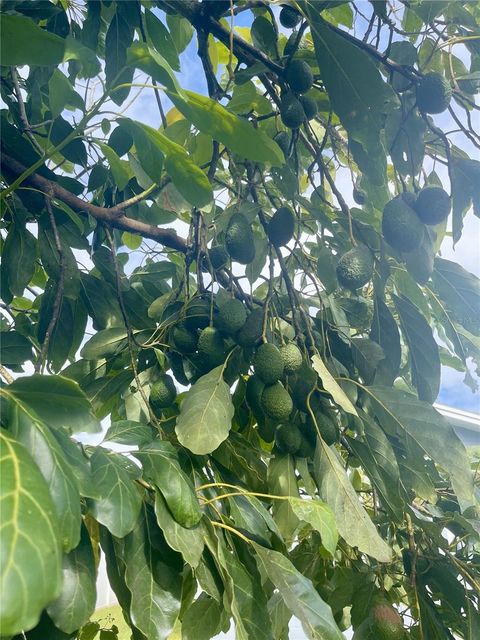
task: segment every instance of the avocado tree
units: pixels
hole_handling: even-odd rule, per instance
[[[96,577],[101,557],[134,640],[207,640],[232,626],[237,640],[285,640],[291,617],[299,619],[309,639],[339,640],[343,637],[433,640],[480,637],[479,513],[474,499],[478,460],[470,456],[450,424],[435,408],[442,364],[465,372],[465,382],[475,390],[475,367],[480,365],[480,280],[456,263],[441,257],[440,246],[461,239],[464,215],[480,214],[479,109],[474,96],[480,84],[480,5],[464,1],[297,2],[164,0],[153,1],[5,0],[1,3],[2,287],[1,326],[1,636],[6,639],[116,638],[117,630],[90,620],[96,601]]]

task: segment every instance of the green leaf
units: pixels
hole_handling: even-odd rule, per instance
[[[403,109],[399,109],[390,114],[387,119],[385,127],[386,142],[393,162],[397,170],[402,176],[415,175],[421,170],[425,152],[425,145],[424,138],[427,126],[421,115],[415,110],[410,108],[406,117]]]
[[[146,10],[145,15],[146,27],[149,39],[151,43],[155,48],[165,59],[175,71],[180,71],[180,63],[174,41],[170,33],[161,20],[150,10]]]
[[[255,18],[251,27],[251,35],[253,43],[259,50],[267,54],[276,57],[276,47],[277,35],[271,21],[264,16],[260,15]]]
[[[194,28],[187,19],[174,14],[167,14],[166,18],[168,26],[178,54],[180,55],[186,48],[192,39],[194,32]]]
[[[95,561],[91,542],[86,528],[82,526],[82,534],[78,546],[69,553],[63,556],[63,564],[62,568],[63,578],[62,592],[59,597],[49,604],[47,610],[49,615],[57,627],[66,633],[72,633],[84,625],[89,619],[95,609],[96,601],[96,572]]]
[[[300,497],[295,470],[295,465],[293,456],[276,453],[268,465],[268,487],[271,494],[296,498]],[[275,499],[272,509],[274,520],[281,534],[286,540],[288,544],[293,540],[294,534],[299,524],[299,520],[288,500],[276,501]]]
[[[86,456],[80,443],[75,441],[62,429],[57,429],[52,431],[55,438],[61,447],[64,460],[68,465],[76,478],[81,496],[93,498],[99,497],[98,491],[94,487],[89,459]]]
[[[294,512],[299,519],[309,524],[314,530],[319,532],[321,536],[323,545],[333,557],[338,540],[337,528],[335,522],[335,517],[330,507],[325,503],[317,499],[310,500],[303,498],[299,498],[289,497],[288,501]]]
[[[22,16],[2,13],[0,45],[0,58],[3,66],[20,66],[24,65],[35,66],[44,66],[57,65],[63,60],[65,45],[65,40],[53,33],[41,28],[30,19]]]
[[[199,523],[202,513],[192,485],[188,477],[180,467],[176,450],[168,441],[156,441],[152,442],[133,454],[142,464],[144,477],[149,479],[158,487],[166,501],[169,509],[178,523],[187,528],[193,527]]]
[[[33,355],[32,344],[27,338],[16,331],[2,331],[0,334],[0,342],[1,346],[0,355],[0,363],[7,366],[17,366],[22,364],[27,361],[32,359]]]
[[[255,549],[258,564],[278,590],[286,605],[301,622],[305,632],[311,639],[334,640],[342,640],[343,636],[336,624],[330,607],[321,598],[311,581],[300,573],[294,566],[287,557],[277,551],[266,549],[252,542]]]
[[[19,378],[10,385],[0,390],[0,394],[5,396],[9,400],[17,404],[28,413],[33,411],[40,420],[52,428],[67,427],[74,432],[95,432],[99,430],[99,425],[92,413],[89,401],[77,383],[64,377],[56,375],[37,375]]]
[[[383,81],[378,69],[370,56],[331,27],[321,18],[319,9],[309,2],[308,11],[316,55],[322,79],[334,109],[351,138],[361,144],[366,151],[378,149],[378,139],[384,116],[398,106],[398,99],[390,86]]]
[[[134,42],[128,50],[127,55],[128,64],[140,69],[167,88],[173,91],[181,91],[173,71],[165,58],[145,43],[138,42]]]
[[[155,512],[158,524],[162,530],[168,545],[173,549],[181,553],[185,561],[193,568],[197,567],[203,554],[205,530],[201,522],[198,527],[188,529],[178,523],[172,516],[160,491],[157,491],[155,497]]]
[[[47,426],[38,421],[17,407],[17,411],[10,413],[9,428],[15,439],[27,449],[46,482],[58,516],[58,535],[65,551],[69,551],[77,546],[80,540],[81,516],[80,496],[77,481],[69,464],[65,461],[62,449]]]
[[[61,546],[58,534],[58,519],[46,482],[26,449],[9,435],[4,429],[0,429],[1,491],[0,496],[3,528],[0,543],[2,561],[1,584],[0,625],[4,636],[14,635],[36,625],[45,606],[60,593],[61,585]]]
[[[48,83],[49,99],[50,109],[54,118],[61,114],[65,107],[69,107],[73,109],[84,109],[85,106],[83,100],[80,96],[74,89],[68,78],[58,69],[55,70]]]
[[[152,441],[155,433],[150,426],[137,422],[129,420],[119,420],[112,423],[104,437],[104,442],[114,442],[119,444],[140,447]]]
[[[175,430],[180,443],[195,454],[200,455],[211,453],[228,437],[234,412],[234,408],[232,402],[228,385],[223,380],[223,366],[219,366],[200,378],[187,392],[180,406],[180,414],[177,419]]]
[[[107,144],[99,143],[100,148],[107,159],[109,163],[111,172],[117,188],[122,192],[134,174],[128,162],[128,161],[120,159],[114,150],[109,146]]]
[[[439,393],[441,366],[438,346],[433,336],[432,329],[424,317],[407,298],[402,298],[392,295],[400,318],[402,331],[409,348],[412,372],[412,381],[417,389],[419,399],[433,403]]]
[[[130,132],[134,140],[136,151],[141,167],[145,172],[155,183],[159,184],[161,180],[164,162],[164,154],[165,146],[161,145],[157,137],[151,134],[151,131],[141,124],[134,121],[125,119],[121,122]]]
[[[435,263],[433,278],[433,287],[438,296],[445,304],[453,318],[473,334],[480,335],[480,279],[456,263],[437,257]]]
[[[452,215],[453,239],[455,243],[460,239],[463,226],[463,218],[469,207],[473,204],[473,208],[476,215],[480,217],[480,162],[476,160],[460,158],[462,159],[453,158],[450,169],[452,178],[452,205],[453,211]]]
[[[123,327],[114,327],[116,328],[105,329],[94,334],[92,338],[84,345],[81,351],[81,356],[87,360],[96,360],[102,358],[107,358],[115,355],[124,349],[127,344],[127,330]]]
[[[98,490],[101,497],[90,502],[92,514],[101,524],[105,525],[114,536],[122,538],[132,531],[137,522],[141,508],[142,500],[141,494],[134,481],[140,474],[139,468],[122,455],[106,451],[101,448],[97,447],[90,459],[94,485]]]
[[[285,160],[283,153],[276,143],[262,131],[254,128],[250,123],[230,112],[214,100],[191,91],[184,90],[181,95],[171,92],[167,92],[170,98],[179,111],[201,131],[209,135],[214,139],[224,144],[227,148],[243,157],[253,161],[268,163],[274,166],[280,166],[284,164]]]
[[[111,21],[105,36],[105,77],[107,87],[113,88],[123,84],[128,84],[132,82],[134,69],[127,66],[127,50],[133,40],[134,30],[117,9]],[[128,86],[118,90],[111,91],[112,100],[119,106],[127,98],[131,88]]]
[[[213,598],[203,592],[190,606],[186,611],[182,619],[182,640],[209,640],[220,632],[221,620],[223,609]]]
[[[429,404],[418,400],[412,395],[399,390],[380,387],[369,387],[368,392],[374,404],[374,410],[381,425],[389,434],[399,436],[406,439],[411,438],[428,456],[442,467],[450,476],[453,487],[458,498],[471,505],[472,495],[472,479],[467,454],[464,446],[447,420]]]
[[[312,364],[314,369],[320,377],[323,386],[326,391],[331,394],[335,402],[344,409],[344,411],[353,415],[358,415],[354,406],[342,388],[336,381],[320,357],[315,354],[312,358]]]
[[[391,549],[380,536],[361,502],[348,477],[335,449],[327,446],[323,441],[318,441],[314,462],[314,468],[321,498],[331,507],[335,515],[336,523],[339,533],[351,547],[357,547],[360,551],[369,555],[381,562],[391,562],[392,554]]]
[[[134,529],[126,538],[123,544],[122,559],[126,567],[125,578],[126,583],[131,593],[130,615],[133,623],[144,635],[149,640],[165,640],[172,630],[180,610],[182,580],[180,575],[167,564],[165,559],[153,545],[158,534],[155,530],[153,519],[149,518],[147,514],[143,514]]]
[[[18,296],[22,296],[26,286],[29,284],[35,271],[36,247],[36,239],[27,229],[14,223],[10,228],[2,249],[2,262],[1,266],[2,286],[7,286],[13,295]]]

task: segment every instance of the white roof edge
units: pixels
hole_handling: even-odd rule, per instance
[[[462,410],[449,406],[437,403],[433,406],[455,426],[480,433],[480,414]]]

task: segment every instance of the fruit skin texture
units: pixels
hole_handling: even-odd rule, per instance
[[[192,331],[188,330],[185,326],[178,325],[173,328],[171,334],[171,338],[173,345],[180,353],[185,354],[193,353],[197,348],[197,337]]]
[[[301,15],[293,8],[287,5],[282,7],[279,15],[279,19],[282,26],[286,28],[293,28],[299,23],[301,19]]]
[[[289,134],[285,131],[280,131],[274,136],[274,140],[281,149],[285,157],[285,158],[289,157],[289,153],[291,138]]]
[[[217,270],[221,268],[227,264],[229,257],[227,252],[225,248],[221,245],[213,245],[209,251],[209,258],[213,269]]]
[[[325,443],[329,446],[333,445],[338,439],[338,430],[332,418],[326,413],[319,412],[315,414],[315,419],[317,423],[320,434]],[[307,423],[309,431],[312,432],[317,433],[314,423],[310,415],[307,418]]]
[[[220,308],[215,320],[215,324],[218,329],[224,333],[232,335],[241,329],[245,322],[247,317],[247,312],[242,302],[237,299],[231,299]]]
[[[291,397],[280,382],[277,382],[272,385],[266,386],[262,394],[261,401],[262,408],[265,414],[273,419],[280,421],[288,420],[290,414],[293,408],[293,403]]]
[[[253,362],[255,373],[266,385],[271,385],[282,377],[284,369],[283,359],[279,350],[275,345],[266,342],[259,347],[254,357]]]
[[[237,343],[243,347],[247,347],[255,345],[262,335],[263,326],[264,310],[259,307],[253,310],[247,318],[243,326],[237,335]]]
[[[447,218],[450,212],[451,206],[451,201],[449,196],[445,190],[440,187],[433,186],[424,188],[420,191],[414,204],[414,208],[418,216],[425,224],[432,225],[439,224]]]
[[[304,110],[305,116],[307,120],[311,120],[317,115],[318,111],[318,106],[315,100],[309,96],[300,96],[299,100]]]
[[[253,233],[250,225],[247,219],[241,214],[234,214],[230,220],[225,236],[225,240],[226,248],[231,258],[241,264],[248,264],[253,261],[255,254],[255,250]]]
[[[424,76],[418,85],[416,91],[417,105],[420,111],[424,113],[438,114],[444,111],[448,108],[452,94],[452,90],[447,80],[440,74],[436,72],[430,72]]]
[[[303,60],[294,59],[290,63],[286,71],[286,79],[293,92],[300,93],[305,93],[313,86],[313,74],[310,66]]]
[[[393,606],[387,603],[381,603],[376,605],[370,610],[371,628],[376,639],[381,640],[402,640],[405,636],[402,619],[400,615]]]
[[[283,361],[284,367],[284,372],[288,374],[292,374],[299,370],[302,365],[303,360],[301,352],[297,346],[293,343],[289,343],[281,347],[279,351]]]
[[[282,453],[291,454],[295,454],[302,445],[302,437],[301,433],[296,425],[287,423],[283,423],[278,425],[275,431],[275,443],[277,447]]]
[[[168,407],[174,402],[177,393],[173,378],[167,374],[162,373],[157,381],[152,386],[150,390],[149,401],[152,408],[155,412]]]
[[[206,327],[200,334],[198,342],[198,352],[212,368],[223,363],[225,358],[224,345],[223,339],[219,331],[212,327]]]
[[[280,105],[280,113],[281,119],[284,125],[292,129],[295,129],[301,126],[305,119],[305,114],[301,102],[291,93],[287,93],[282,98]]]
[[[202,329],[206,327],[209,323],[211,302],[201,298],[196,298],[190,301],[186,310],[185,325],[189,330]]]
[[[293,212],[288,206],[282,206],[277,210],[268,223],[267,234],[270,241],[273,245],[278,247],[286,245],[290,241],[293,236],[295,225],[295,217]]]
[[[422,240],[424,233],[424,228],[422,223],[413,209],[400,197],[396,197],[385,205],[383,212],[382,227],[382,233],[387,243],[395,249],[404,252],[411,252],[418,248]]]
[[[337,277],[340,284],[346,288],[351,290],[355,290],[363,286],[372,279],[373,271],[373,260],[372,255],[368,248],[364,246],[357,246],[346,252],[340,259],[336,268]]]

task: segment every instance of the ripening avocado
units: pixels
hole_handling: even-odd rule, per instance
[[[295,225],[295,217],[293,212],[288,206],[283,206],[276,210],[276,211],[268,223],[267,230],[268,239],[273,245],[278,247],[286,245],[290,241],[293,236]]]
[[[183,325],[175,325],[170,334],[172,346],[178,351],[183,354],[187,354],[195,352],[197,348],[197,334],[188,329]]]
[[[255,345],[261,337],[263,329],[264,312],[263,308],[257,307],[248,316],[243,326],[237,335],[237,343],[243,347],[251,347]]]
[[[245,307],[241,301],[235,298],[233,298],[220,307],[218,314],[214,317],[215,325],[219,330],[228,335],[235,335],[243,326],[247,317],[247,312]]]
[[[252,262],[255,256],[254,236],[250,224],[243,214],[237,213],[231,217],[225,235],[225,242],[228,253],[232,259],[242,264],[248,264]]]
[[[296,93],[305,93],[312,87],[314,79],[312,69],[305,61],[297,59],[293,59],[288,66],[286,72],[286,79],[292,91]]]
[[[153,411],[157,414],[163,409],[172,405],[175,400],[177,393],[173,378],[167,374],[162,373],[157,381],[151,386],[149,398],[149,403]]]
[[[212,327],[206,327],[200,334],[198,341],[198,353],[205,361],[210,368],[216,367],[224,362],[225,358],[225,347],[223,339],[219,331]]]
[[[291,374],[295,373],[299,370],[302,365],[303,360],[301,350],[292,342],[280,347],[280,354],[282,358],[284,366],[284,372],[287,374]]]
[[[277,447],[282,453],[291,454],[295,454],[301,446],[302,442],[302,435],[296,424],[287,423],[283,423],[278,425],[275,431],[275,443]]]
[[[291,136],[285,131],[280,131],[274,136],[274,140],[281,149],[285,157],[288,158],[290,154],[290,150]]]
[[[395,249],[407,253],[413,251],[418,248],[422,240],[424,232],[424,227],[416,213],[405,201],[402,197],[398,196],[388,202],[385,206],[383,211],[382,226],[382,232],[385,239],[388,244]]]
[[[387,602],[373,605],[369,617],[371,621],[371,629],[373,633],[373,637],[379,640],[402,640],[405,636],[402,618],[396,609]]]
[[[306,119],[309,120],[313,119],[318,113],[318,106],[316,101],[311,97],[307,95],[303,95],[298,98],[303,107]]]
[[[373,275],[373,268],[374,264],[372,255],[369,249],[363,245],[359,245],[346,252],[340,259],[337,264],[336,269],[337,279],[342,286],[353,291],[363,286],[370,281]]]
[[[281,119],[284,125],[292,129],[295,129],[301,126],[305,119],[305,113],[302,105],[292,92],[288,92],[282,97],[280,105],[280,113]]]
[[[452,95],[452,90],[450,84],[442,75],[437,72],[429,72],[420,81],[416,89],[416,93],[417,105],[420,111],[424,113],[437,114],[446,110],[449,106]]]
[[[283,375],[284,369],[283,359],[279,350],[275,345],[268,343],[264,343],[258,348],[253,360],[253,364],[255,373],[266,385],[271,385],[280,379]]]
[[[188,330],[202,329],[208,326],[210,317],[211,303],[210,301],[199,297],[195,297],[189,302],[187,306],[184,323]]]
[[[436,225],[444,221],[449,215],[451,207],[451,201],[449,196],[445,190],[440,187],[434,186],[423,188],[418,194],[414,206],[416,212],[421,221],[428,225]]]
[[[289,29],[292,29],[297,26],[301,19],[301,15],[292,7],[288,5],[282,6],[279,16],[279,19],[282,26]]]
[[[229,256],[225,248],[221,245],[215,245],[211,247],[208,253],[211,264],[214,270],[222,269],[228,262]]]
[[[287,421],[293,408],[293,403],[289,394],[281,383],[277,381],[272,385],[266,386],[262,394],[261,401],[262,408],[265,414],[271,418],[280,421]]]

